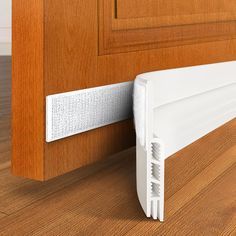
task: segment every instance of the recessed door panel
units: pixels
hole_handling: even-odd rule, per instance
[[[205,1],[201,0],[186,0],[182,1],[174,0],[167,1],[161,0],[100,0],[100,8],[99,12],[100,16],[100,33],[99,37],[100,41],[99,54],[106,54],[140,50],[158,48],[211,41],[228,39],[236,36],[236,2],[232,0],[209,0]]]
[[[181,0],[183,1],[175,0],[167,0],[169,1],[163,0],[117,0],[116,5],[116,15],[118,19],[126,19],[148,17],[160,17],[167,16],[171,17],[176,16],[192,15],[194,18],[194,15],[207,15],[217,13],[224,13],[229,14],[236,10],[235,0],[224,1],[226,0]]]

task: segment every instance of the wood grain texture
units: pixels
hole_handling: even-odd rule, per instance
[[[113,81],[119,82],[132,80],[139,74],[145,72],[175,68],[191,66],[195,65],[208,64],[219,62],[227,61],[236,60],[236,40],[227,40],[225,41],[212,42],[197,44],[187,45],[169,48],[162,49],[148,50],[136,52],[128,53],[124,53],[102,56],[99,57],[98,65],[98,73],[100,78],[104,78],[105,82],[107,81],[107,78],[112,78]],[[129,68],[127,71],[127,67]]]
[[[0,219],[6,216],[6,214],[0,213]]]
[[[11,176],[8,170],[0,171],[0,211],[7,215],[0,219],[0,235],[105,235],[207,235],[211,236],[226,235],[234,235],[236,223],[235,213],[236,205],[236,190],[235,186],[236,168],[236,137],[235,132],[236,118],[223,127],[208,135],[182,151],[181,155],[186,156],[182,160],[178,155],[174,155],[166,160],[166,179],[169,184],[172,178],[173,164],[180,174],[176,176],[177,180],[166,186],[166,197],[166,219],[164,223],[146,219],[137,199],[135,181],[135,148],[130,149],[91,167],[86,167],[81,171],[77,170],[62,177],[43,183],[23,179]],[[200,164],[201,168],[194,173],[193,168],[198,168],[198,162],[203,163],[206,158],[200,151],[198,155],[194,154],[201,149],[203,143],[210,145],[217,142],[222,131],[226,135],[231,144],[225,146],[220,144],[222,152],[218,153],[211,149],[208,154],[213,156],[207,166]],[[185,165],[191,168],[189,172],[184,169]],[[182,186],[175,187],[177,181]],[[225,139],[220,142],[225,144]]]
[[[236,32],[235,22],[222,22],[214,26],[205,24],[196,24],[194,30],[186,27],[185,32],[191,38],[187,41],[183,41],[182,35],[179,31],[179,40],[176,47],[158,48],[150,41],[136,45],[137,33],[142,37],[146,35],[158,40],[162,34],[155,35],[152,28],[148,35],[144,29],[136,31],[127,29],[118,35],[114,32],[114,38],[109,42],[116,45],[111,51],[104,45],[100,35],[109,33],[107,28],[101,22],[103,14],[108,17],[106,22],[110,23],[114,13],[110,7],[115,1],[105,1],[107,9],[103,8],[102,1],[89,0],[85,1],[71,0],[46,1],[38,0],[31,1],[27,0],[13,0],[13,93],[13,174],[39,180],[46,180],[103,159],[112,154],[118,152],[135,144],[135,134],[132,120],[121,122],[51,143],[45,143],[45,96],[58,93],[133,80],[137,74],[150,71],[227,61],[236,60],[236,42],[232,35]],[[207,42],[195,39],[199,32],[207,33]],[[27,49],[23,46],[26,38],[29,42]],[[35,16],[28,22],[31,14]],[[101,54],[100,47],[105,50]],[[172,35],[171,31],[167,34]]]
[[[227,224],[224,228],[224,230],[219,234],[222,236],[224,236],[228,235],[226,236],[236,235],[236,215],[234,214],[232,218],[231,217],[231,221],[230,219]]]
[[[44,134],[45,127],[44,120],[45,115],[44,106],[44,72],[43,65],[44,61],[43,44],[44,39],[43,34],[44,29],[43,24],[44,15],[43,10],[44,8],[42,0],[13,0],[12,5],[13,19],[12,26],[13,35],[12,52],[13,57],[12,60],[12,103],[12,172],[16,175],[21,175],[30,178],[44,180]]]
[[[181,0],[183,1],[175,0],[170,0],[167,2],[164,0],[155,1],[157,0],[117,0],[116,3],[117,18],[123,18],[123,19],[151,17],[168,16],[170,17],[192,15],[192,19],[196,15],[205,15],[205,21],[211,17],[211,14],[215,14],[215,18],[218,13],[224,13],[233,16],[233,12],[236,10],[236,6],[234,0],[213,0]],[[219,20],[222,19],[218,16],[219,17],[214,20]]]
[[[72,185],[79,181],[83,181],[85,179],[89,176],[94,175],[100,171],[105,169],[109,169],[113,165],[121,161],[119,155],[115,155],[112,157],[105,161],[100,162],[95,165],[91,165],[72,172],[63,176],[55,178],[46,182],[38,182],[27,179],[18,178],[10,175],[9,166],[3,169],[0,168],[0,212],[11,214],[18,211],[23,209],[28,206],[52,194],[53,194],[70,185]],[[132,150],[127,150],[124,154],[127,158],[130,154],[133,158],[133,148]]]
[[[236,2],[231,0],[223,1],[222,0],[192,1],[187,0],[181,1],[172,0],[174,1],[136,0],[129,0],[125,1],[121,0],[100,0],[99,16],[100,20],[99,23],[100,27],[99,40],[100,40],[99,51],[100,55],[122,52],[136,51],[153,48],[163,48],[173,46],[221,40],[235,38],[236,36],[236,15],[235,17]]]

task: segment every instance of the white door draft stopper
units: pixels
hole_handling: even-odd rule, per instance
[[[137,153],[137,191],[139,200],[142,207],[147,216],[164,221],[164,160],[175,153],[212,131],[236,117],[236,62],[226,62],[208,65],[198,66],[147,73],[137,76],[134,87],[134,111],[137,140],[136,155]]]

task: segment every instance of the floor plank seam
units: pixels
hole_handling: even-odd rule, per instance
[[[10,161],[8,162],[0,163],[0,171],[5,170],[9,168],[9,170],[11,165]]]
[[[114,163],[110,163],[110,164],[100,169],[99,169],[95,172],[93,172],[93,173],[86,176],[78,180],[76,180],[72,182],[66,186],[63,187],[57,190],[42,197],[36,200],[21,208],[13,212],[9,213],[3,213],[6,214],[8,216],[15,214],[16,214],[21,211],[26,209],[31,206],[35,204],[40,203],[40,201],[44,200],[51,196],[52,195],[54,195],[60,193],[62,191],[63,191],[68,188],[75,184],[80,182],[81,181],[82,181],[87,178],[97,173],[103,169],[105,169],[109,166],[114,165]]]
[[[169,200],[170,198],[174,196],[177,192],[181,191],[185,186],[187,184],[193,180],[194,178],[200,174],[206,170],[204,169],[206,169],[218,159],[222,154],[220,154],[216,157],[218,158],[216,158],[209,163],[205,168],[200,170],[198,173],[188,180],[188,182],[179,189],[178,190],[178,191],[169,196],[165,201]],[[226,152],[231,149],[229,148],[224,152]],[[233,165],[228,168],[228,169],[232,167],[234,164],[231,164]],[[223,174],[225,171],[222,173]],[[211,182],[212,183],[214,180]]]
[[[6,216],[8,216],[10,215],[5,212],[0,211],[0,214],[2,214]],[[1,219],[0,218],[0,220],[1,220]]]
[[[185,208],[191,205],[193,200],[199,198],[199,199],[204,198],[204,194],[208,189],[209,186],[214,187],[214,185],[218,184],[218,181],[222,181],[220,180],[223,179],[225,175],[227,175],[228,172],[232,169],[236,168],[236,163],[234,163],[230,166],[218,176],[212,181],[208,184],[199,192],[192,198],[187,202],[178,210],[172,215],[168,218],[171,218],[177,214],[178,213],[184,210],[184,208]]]

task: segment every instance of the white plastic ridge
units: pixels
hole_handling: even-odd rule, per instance
[[[147,217],[151,217],[164,221],[164,160],[175,153],[212,131],[236,117],[236,62],[226,62],[214,64],[161,71],[143,74],[136,77],[134,88],[134,113],[137,138],[137,194],[142,207]]]

